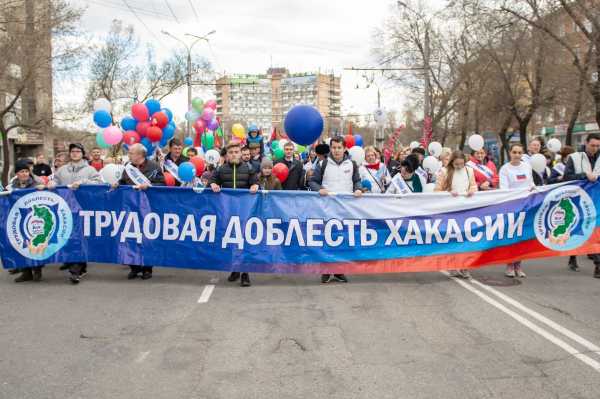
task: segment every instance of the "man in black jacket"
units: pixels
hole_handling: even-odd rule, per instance
[[[250,193],[255,194],[259,188],[256,174],[251,166],[246,162],[242,161],[240,144],[236,142],[230,142],[227,147],[227,161],[214,172],[210,180],[210,186],[213,192],[217,193],[221,191],[221,188],[240,189],[249,189]],[[251,285],[248,273],[241,273],[241,287],[247,287]],[[227,279],[231,282],[237,281],[240,277],[240,272],[233,271]]]
[[[288,141],[284,146],[284,158],[276,161],[275,164],[282,163],[286,165],[289,171],[287,179],[282,184],[284,190],[305,190],[306,184],[304,167],[301,161],[294,158],[294,144]]]

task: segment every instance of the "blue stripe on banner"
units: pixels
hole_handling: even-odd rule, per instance
[[[569,250],[584,243],[599,224],[594,204],[600,203],[599,184],[576,182],[520,198],[502,193],[490,193],[467,200],[443,195],[422,197],[439,204],[424,204],[418,195],[400,198],[389,196],[368,196],[358,199],[347,196],[320,197],[317,193],[274,191],[253,195],[241,190],[224,190],[218,194],[207,191],[196,193],[189,188],[153,187],[142,193],[125,186],[111,192],[106,186],[84,186],[75,191],[60,187],[55,192],[23,190],[0,198],[0,249],[4,267],[15,267],[49,263],[83,261],[220,270],[230,270],[242,267],[249,271],[277,270],[285,273],[285,265],[350,262],[407,258],[481,251],[539,238],[551,249]],[[422,215],[424,209],[438,209],[436,213]]]

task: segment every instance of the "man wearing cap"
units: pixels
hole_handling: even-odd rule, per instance
[[[52,180],[48,184],[48,189],[53,189],[57,186],[67,186],[73,190],[78,189],[80,185],[95,184],[102,184],[103,182],[97,170],[91,166],[84,160],[85,150],[82,144],[78,143],[73,143],[69,145],[69,155],[70,161],[65,165],[59,168],[55,173]],[[70,273],[70,280],[72,284],[78,284],[80,280],[87,272],[87,262],[75,262],[73,263],[65,263],[65,268],[68,268]]]

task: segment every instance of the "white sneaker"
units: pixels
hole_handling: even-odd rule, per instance
[[[528,277],[526,275],[521,268],[520,268],[516,270],[516,276],[520,278],[524,278]]]
[[[507,268],[505,272],[505,276],[508,277],[512,278],[516,277],[515,271],[514,268],[510,267],[511,268]]]
[[[451,270],[447,271],[449,272],[450,277],[462,277],[462,275],[459,270]]]
[[[462,269],[464,270],[460,270],[461,277],[465,279],[472,279],[472,277],[469,270],[467,269]]]

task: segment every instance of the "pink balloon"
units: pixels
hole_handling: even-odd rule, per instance
[[[141,138],[137,131],[128,131],[124,133],[123,138],[123,142],[128,145],[133,145],[131,144],[139,143]]]
[[[146,105],[142,103],[137,103],[132,106],[131,113],[132,115],[138,122],[143,121],[147,121],[150,117],[148,109]]]
[[[215,115],[215,111],[213,109],[206,107],[203,111],[202,115],[201,117],[203,121],[209,122],[212,120]]]
[[[115,145],[122,141],[123,135],[122,131],[117,127],[115,126],[110,126],[103,130],[103,136],[105,143],[111,145]]]
[[[200,119],[197,119],[193,126],[196,131],[197,132],[201,134],[203,133],[206,127],[206,123],[204,120]]]
[[[205,108],[209,108],[215,111],[216,111],[217,105],[216,101],[214,100],[209,100],[204,104]]]

